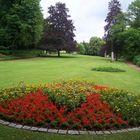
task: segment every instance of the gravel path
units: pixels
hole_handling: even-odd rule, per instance
[[[130,62],[128,62],[128,66],[140,72],[140,67],[139,67],[136,65]]]

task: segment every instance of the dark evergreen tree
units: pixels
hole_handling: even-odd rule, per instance
[[[115,50],[115,45],[114,41],[112,37],[112,28],[116,23],[117,25],[117,19],[116,17],[123,12],[121,12],[121,5],[119,1],[117,0],[111,0],[111,2],[109,2],[108,11],[109,9],[109,11],[105,20],[106,23],[107,21],[107,25],[104,27],[105,31],[105,41],[106,39],[107,46],[111,47],[113,54],[117,52],[115,52],[116,48]],[[114,60],[114,57],[112,57],[112,60]]]
[[[46,20],[46,25],[44,33],[43,42],[44,49],[48,51],[57,51],[59,57],[60,55],[60,51],[62,50],[66,50],[68,52],[74,51],[76,48],[76,43],[74,39],[75,35],[74,32],[75,28],[71,19],[69,19],[70,17],[70,15],[68,15],[69,10],[64,3],[57,2],[55,6],[50,6],[48,11],[49,15],[49,16]]]

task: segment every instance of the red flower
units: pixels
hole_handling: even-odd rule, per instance
[[[10,118],[11,116],[14,117],[15,121],[18,120],[16,121],[20,120],[23,124],[25,120],[33,120],[31,121],[36,123],[45,122],[58,122],[57,126],[61,126],[61,124],[70,122],[74,124],[75,125],[84,127],[89,125],[91,129],[94,124],[104,125],[103,124],[110,124],[108,125],[114,124],[113,123],[122,125],[123,124],[127,124],[127,122],[123,120],[120,114],[116,114],[110,110],[110,107],[105,103],[107,102],[102,102],[100,99],[100,94],[96,93],[93,93],[87,96],[86,102],[85,102],[78,107],[73,111],[71,112],[67,112],[67,110],[66,106],[62,106],[58,108],[58,106],[49,100],[48,96],[43,94],[42,91],[37,91],[39,92],[29,94],[24,97],[14,100],[9,100],[0,104],[0,114],[4,115],[5,117]],[[71,123],[70,125],[66,127],[71,127]]]
[[[95,88],[93,89],[100,90],[108,90],[110,88],[106,86],[101,86],[95,85],[91,87]]]

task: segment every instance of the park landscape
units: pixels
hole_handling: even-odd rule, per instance
[[[25,0],[21,1],[6,2],[0,0],[1,5],[0,16],[6,16],[5,20],[0,17],[1,21],[0,32],[3,36],[0,36],[0,120],[12,123],[38,128],[44,128],[56,130],[70,130],[79,131],[78,135],[71,135],[67,132],[65,135],[42,132],[35,132],[27,130],[13,128],[7,125],[0,124],[0,140],[16,140],[20,139],[26,140],[33,139],[38,140],[45,139],[60,140],[58,139],[73,140],[81,139],[85,140],[96,139],[122,140],[126,139],[135,140],[139,140],[140,136],[140,73],[139,67],[140,65],[140,58],[139,37],[140,33],[139,28],[139,9],[140,1],[136,0],[131,3],[128,8],[128,13],[121,12],[121,3],[117,0],[111,0],[109,3],[109,11],[106,19],[105,34],[103,38],[95,37],[91,37],[89,42],[78,42],[74,39],[75,35],[74,32],[75,28],[67,13],[69,12],[64,3],[59,2],[48,8],[49,15],[44,21],[39,5],[40,0],[32,0],[28,2]],[[89,133],[84,135],[80,135],[80,131],[89,132],[95,132],[94,136]],[[111,134],[107,134],[95,135],[99,132],[104,132],[106,131]],[[112,133],[113,131],[117,132],[117,130],[126,130],[128,132]],[[26,8],[26,12],[23,19],[22,13]],[[128,130],[135,127],[135,131],[128,131]],[[34,14],[34,23],[32,23],[32,17]],[[9,5],[10,10],[6,9]],[[27,29],[29,29],[35,32],[31,32]],[[135,16],[135,20],[131,18]]]

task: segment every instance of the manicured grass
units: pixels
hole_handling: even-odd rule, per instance
[[[18,60],[4,61],[0,61],[0,87],[6,87],[14,85],[21,81],[23,81],[30,84],[33,83],[46,83],[56,81],[67,80],[71,79],[78,80],[91,80],[100,85],[104,85],[119,88],[138,93],[140,92],[140,73],[137,71],[131,68],[126,64],[122,62],[117,62],[113,63],[103,58],[99,57],[86,56],[74,55],[68,56],[66,55],[60,58],[54,57],[50,57],[26,59]],[[96,68],[97,67],[112,67],[122,69],[126,71],[126,72],[119,73],[107,72],[96,72],[91,70],[92,68]]]
[[[110,61],[100,57],[85,56],[75,55],[66,56],[59,58],[55,57],[41,58],[37,58],[18,60],[4,61],[0,61],[0,87],[8,87],[16,84],[21,81],[31,84],[32,83],[46,83],[56,81],[67,80],[71,79],[78,80],[91,80],[98,84],[103,85],[114,87],[131,91],[136,93],[140,93],[140,73],[132,68],[129,68],[127,64],[120,62],[111,63]],[[61,139],[68,140],[80,140],[78,139],[85,140],[101,140],[99,139],[106,140],[139,140],[140,136],[140,131],[127,133],[117,134],[105,136],[77,136],[59,135],[49,134],[34,132],[30,132],[11,128],[0,125],[0,140],[20,140],[18,139],[25,140],[63,140]],[[90,70],[97,67],[113,67],[122,69],[127,71],[122,73],[101,72],[97,72]]]
[[[83,140],[139,140],[140,136],[140,131],[126,133],[118,134],[107,135],[105,136],[106,135],[98,136],[91,136],[87,135],[83,136],[84,135],[78,136],[64,135],[48,134],[36,132],[31,132],[17,129],[6,127],[4,125],[4,127],[0,125],[0,140],[80,140],[78,139]]]

